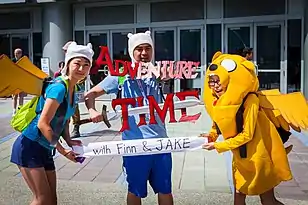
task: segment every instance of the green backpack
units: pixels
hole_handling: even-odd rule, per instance
[[[36,112],[36,108],[40,98],[40,96],[35,96],[35,97],[25,104],[21,106],[19,106],[17,111],[13,118],[12,118],[10,123],[14,130],[21,132],[26,128],[28,127],[30,123],[31,123],[38,113]],[[43,83],[42,93],[41,96],[44,96],[45,92],[44,92],[47,86],[52,83],[62,83],[66,88],[66,92],[67,94],[68,82],[62,77],[59,78],[62,80],[56,81],[49,78],[46,78]]]

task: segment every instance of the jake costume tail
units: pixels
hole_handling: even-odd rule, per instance
[[[0,89],[0,97],[6,97],[17,94],[21,92],[24,92],[31,95],[40,96],[42,89],[44,80],[49,76],[38,68],[25,56],[15,63],[10,60],[6,55],[0,55],[0,70],[1,74]]]
[[[299,133],[303,129],[308,129],[308,108],[306,100],[302,93],[298,92],[287,94],[282,94],[277,90],[259,90],[259,82],[255,71],[255,67],[253,63],[240,56],[236,55],[224,54],[218,51],[213,57],[212,62],[206,70],[205,82],[203,92],[205,107],[213,122],[212,130],[210,132],[210,139],[215,142],[215,149],[220,153],[231,150],[233,153],[233,177],[236,190],[247,195],[259,195],[275,187],[283,181],[287,181],[292,179],[292,175],[287,156],[287,153],[291,151],[292,145],[285,149],[283,144],[288,141],[291,136],[291,128]],[[227,91],[218,98],[214,92],[209,85],[209,79],[214,76]],[[216,142],[218,134],[222,134],[224,141]]]

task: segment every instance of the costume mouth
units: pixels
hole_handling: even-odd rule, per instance
[[[220,94],[224,91],[223,90],[220,80],[220,77],[216,74],[211,74],[209,75],[209,79],[208,83],[210,88],[214,90],[216,94]]]

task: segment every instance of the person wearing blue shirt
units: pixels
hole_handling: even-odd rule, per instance
[[[123,156],[123,164],[127,177],[128,186],[127,203],[129,205],[141,205],[141,198],[145,198],[147,195],[147,182],[149,182],[155,193],[158,193],[158,203],[161,205],[173,205],[172,186],[172,181],[171,177],[172,169],[172,160],[171,153],[164,154],[160,154],[139,156]],[[111,76],[109,75],[100,83],[85,94],[85,102],[90,114],[91,119],[95,123],[102,121],[102,116],[95,108],[95,98],[101,95],[106,94],[117,93],[120,85],[121,97],[124,98],[136,98],[140,96],[144,97],[144,105],[149,105],[146,96],[153,96],[159,104],[161,100],[157,79],[153,78],[141,80],[142,79],[131,79],[130,76],[126,76],[124,82],[119,85],[119,76]],[[132,115],[128,117],[130,129],[122,132],[122,140],[129,140],[153,138],[162,138],[167,137],[166,127],[157,114],[155,117],[158,124],[149,124],[149,115],[146,116],[147,125],[138,126],[139,120],[139,115]],[[144,33],[128,34],[128,46],[129,54],[132,60],[132,66],[135,66],[135,62],[151,62],[153,55],[153,44],[149,30]]]
[[[36,109],[37,115],[14,142],[12,149],[11,162],[17,165],[22,175],[33,194],[33,200],[31,204],[42,205],[52,205],[57,204],[56,183],[56,172],[53,157],[55,149],[71,161],[76,162],[77,155],[72,151],[64,149],[58,141],[61,133],[64,133],[63,137],[69,146],[80,145],[80,141],[70,139],[68,119],[74,114],[77,100],[74,90],[78,81],[88,75],[92,62],[93,55],[92,44],[86,46],[78,45],[74,42],[69,45],[65,58],[65,66],[62,72],[62,77],[57,78],[54,82],[49,83],[45,90],[43,95],[39,99]]]

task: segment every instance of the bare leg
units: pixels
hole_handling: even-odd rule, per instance
[[[128,192],[127,197],[127,205],[141,205],[141,199],[142,198],[138,197],[132,193],[130,192]]]
[[[283,203],[277,200],[274,193],[274,189],[272,189],[260,195],[260,197],[262,205],[283,205]]]
[[[52,199],[51,192],[48,180],[44,168],[26,168],[20,167],[20,171],[21,171],[23,177],[27,183],[32,192],[34,196],[33,200],[30,205],[53,205],[51,201]]]
[[[242,193],[237,190],[235,190],[234,197],[234,205],[246,205],[245,199],[246,201],[246,195]]]
[[[54,205],[57,205],[57,191],[56,193],[57,186],[56,175],[56,171],[54,170],[52,171],[46,171],[46,173],[49,184],[51,192],[51,197],[52,195],[53,200],[52,200]]]
[[[158,204],[161,205],[172,205],[174,204],[173,199],[173,195],[171,194],[164,194],[158,193]]]

